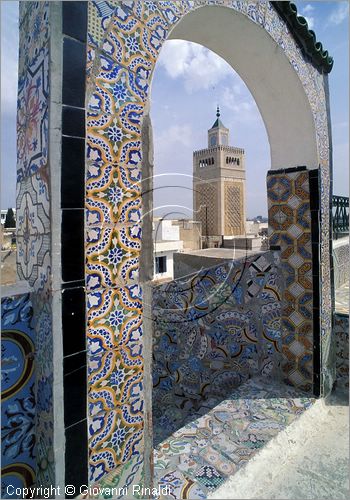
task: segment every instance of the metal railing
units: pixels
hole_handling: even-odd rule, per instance
[[[349,234],[349,197],[339,196],[332,196],[332,204],[333,226],[333,234],[335,238],[339,238],[337,237],[340,236]]]

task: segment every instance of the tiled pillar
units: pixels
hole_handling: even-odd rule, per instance
[[[283,328],[282,350],[283,354],[282,370],[285,381],[309,393],[320,394],[320,321],[319,298],[320,294],[319,273],[319,191],[318,170],[309,171],[304,167],[289,168],[291,169],[269,171],[267,177],[268,209],[270,243],[271,247],[280,246],[282,269],[286,283],[282,316]]]
[[[28,283],[32,290],[33,319],[36,341],[35,361],[36,369],[35,397],[36,401],[36,480],[38,484],[47,485],[55,484],[54,453],[53,372],[52,306],[53,298],[51,274],[52,262],[51,217],[50,219],[51,203],[50,175],[52,168],[49,159],[49,119],[50,97],[50,51],[51,35],[48,2],[20,2],[19,28],[20,32],[19,47],[18,99],[17,120],[17,279]]]

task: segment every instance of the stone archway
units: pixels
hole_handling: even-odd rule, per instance
[[[270,3],[261,2],[248,5],[244,2],[151,2],[121,3],[109,19],[103,19],[103,26],[109,26],[102,35],[98,49],[90,47],[90,55],[94,57],[89,78],[90,97],[87,110],[87,159],[93,181],[88,179],[87,187],[94,183],[95,172],[99,181],[107,170],[107,176],[117,176],[116,189],[122,190],[116,206],[112,199],[99,202],[87,192],[87,204],[94,221],[94,207],[99,214],[98,224],[106,224],[101,230],[88,222],[86,285],[92,290],[101,287],[106,290],[121,285],[124,294],[139,284],[138,261],[141,244],[140,186],[142,157],[142,120],[148,113],[148,98],[153,69],[163,42],[167,39],[178,38],[200,43],[220,55],[238,72],[249,88],[257,103],[267,129],[271,151],[272,170],[268,179],[268,185],[272,242],[281,246],[285,256],[284,265],[293,276],[288,282],[289,299],[294,299],[294,306],[285,310],[284,325],[289,334],[289,345],[284,346],[286,357],[286,380],[309,391],[315,383],[314,373],[317,362],[313,363],[313,330],[318,321],[313,316],[313,290],[312,267],[320,263],[312,260],[311,247],[319,237],[311,232],[310,179],[306,169],[313,170],[322,165],[321,183],[327,188],[329,163],[328,128],[326,109],[326,83],[323,75],[306,60],[287,26]],[[96,18],[91,8],[91,24],[96,30],[101,19]],[[149,232],[142,235],[142,244],[149,247]],[[299,251],[300,244],[307,248],[302,257]],[[304,220],[298,221],[299,211],[303,211]],[[305,241],[299,240],[302,233]],[[291,253],[287,248],[295,248]]]
[[[27,246],[38,240],[44,240],[28,266],[23,260],[24,251],[18,255],[18,275],[35,285],[37,318],[46,318],[44,331],[48,346],[39,365],[54,394],[42,423],[42,429],[50,419],[50,438],[40,429],[40,458],[55,448],[56,483],[75,481],[96,481],[119,465],[131,467],[135,474],[143,460],[150,474],[150,390],[149,350],[143,350],[149,340],[142,330],[142,286],[140,282],[141,222],[142,218],[141,175],[151,153],[145,146],[145,125],[148,119],[148,99],[154,66],[164,41],[169,38],[180,38],[200,43],[222,56],[240,74],[256,100],[267,129],[271,148],[272,168],[268,175],[269,222],[272,244],[281,246],[283,264],[288,280],[288,304],[284,315],[286,364],[285,377],[289,382],[310,391],[326,394],[332,385],[333,370],[330,351],[331,313],[331,285],[329,211],[331,168],[331,152],[327,77],[331,64],[308,30],[292,11],[286,13],[282,2],[199,1],[125,1],[106,2],[22,2],[20,27],[25,41],[20,56],[19,116],[26,108],[25,91],[32,86],[37,71],[42,71],[45,78],[35,80],[39,100],[37,130],[41,151],[33,160],[30,148],[18,160],[19,216],[29,212],[27,199],[34,200],[26,236],[19,243]],[[71,345],[64,310],[76,318],[74,326],[79,335],[79,345]],[[85,460],[90,459],[88,480],[85,461],[73,467],[73,436]],[[68,362],[78,359],[81,374],[88,367],[88,378],[79,378],[79,388],[69,386],[78,379]],[[38,233],[36,226],[42,215],[41,204],[51,219]],[[86,191],[82,190],[85,139],[86,143]],[[70,393],[74,395],[74,420],[69,413]],[[84,265],[83,246],[86,259],[85,274],[73,264]],[[38,267],[41,283],[29,273]],[[35,196],[25,196],[32,192],[41,194],[40,204]],[[84,299],[88,303],[84,322]],[[151,235],[142,234],[143,243]]]

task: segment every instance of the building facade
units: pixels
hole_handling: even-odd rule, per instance
[[[220,111],[217,107],[217,118],[214,124],[208,131],[208,148],[193,152],[193,173],[194,219],[202,222],[202,233],[204,237],[216,237],[245,235],[245,154],[244,149],[229,145],[229,129],[224,126],[220,118]]]

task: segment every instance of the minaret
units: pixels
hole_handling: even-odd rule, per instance
[[[208,131],[208,148],[193,152],[193,161],[194,219],[202,222],[202,237],[210,237],[214,247],[216,241],[220,243],[223,237],[245,235],[245,151],[241,148],[229,146],[229,129],[225,127],[220,118],[220,110],[218,105],[216,115],[216,119],[213,125]]]

